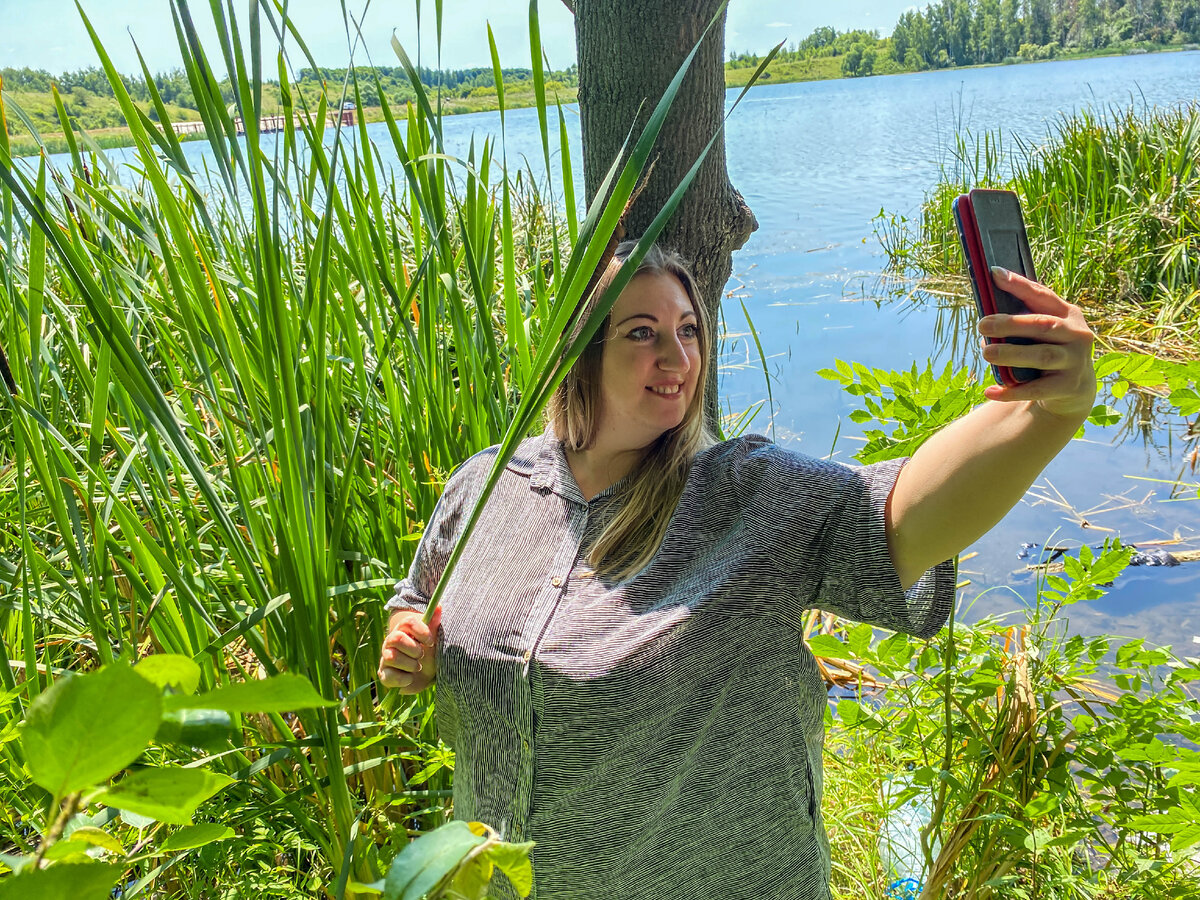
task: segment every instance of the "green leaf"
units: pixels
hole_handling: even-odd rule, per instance
[[[490,881],[495,867],[493,863],[486,855],[482,854],[469,860],[455,872],[446,890],[447,893],[459,900],[486,900]]]
[[[16,876],[0,880],[0,900],[107,900],[123,870],[122,866],[100,863],[62,863],[42,869],[28,869]]]
[[[530,854],[534,846],[534,842],[514,843],[502,843],[491,846],[485,854],[507,877],[521,897],[528,897],[533,887],[533,874],[530,859]]]
[[[851,659],[851,653],[846,645],[831,635],[823,634],[817,634],[808,638],[806,642],[811,652],[815,656],[833,659]]]
[[[88,847],[98,847],[116,853],[124,855],[126,851],[120,840],[115,836],[95,826],[81,826],[72,831],[64,840],[58,843],[76,842]]]
[[[1195,823],[1179,831],[1171,842],[1171,848],[1173,852],[1178,854],[1189,850],[1198,843],[1200,843],[1200,823]]]
[[[1181,415],[1190,416],[1200,411],[1200,392],[1191,388],[1181,388],[1171,392],[1168,398],[1170,404],[1178,408]]]
[[[156,654],[142,659],[134,668],[135,672],[162,689],[170,688],[186,694],[192,694],[199,685],[201,674],[199,666],[189,657],[176,654]]]
[[[115,663],[88,675],[65,676],[37,698],[30,708],[22,734],[22,741],[28,768],[34,781],[57,798],[103,782],[135,760],[153,738],[161,715],[161,701],[158,689],[123,663]]]
[[[861,710],[858,703],[849,699],[840,699],[837,704],[837,718],[844,725],[849,728],[855,726],[861,717]]]
[[[847,634],[846,643],[854,659],[861,659],[868,653],[874,633],[872,626],[866,623],[860,623],[851,628]]]
[[[82,842],[76,842],[69,840],[60,840],[49,846],[43,858],[51,862],[76,858],[84,858],[88,857],[89,846]]]
[[[119,811],[119,818],[127,825],[140,831],[153,826],[157,821],[154,817],[144,816],[133,811],[127,809]]]
[[[189,824],[192,816],[199,805],[234,780],[230,777],[200,769],[191,769],[176,767],[144,769],[124,779],[116,785],[101,792],[96,800],[111,806],[170,824]]]
[[[1088,422],[1095,425],[1104,427],[1118,424],[1122,418],[1120,411],[1110,406],[1103,404],[1099,404],[1093,408],[1088,418]]]
[[[385,881],[384,894],[385,900],[419,900],[456,869],[470,851],[484,843],[486,838],[473,833],[465,821],[453,821],[410,842],[397,856],[390,867]]]
[[[172,852],[200,847],[235,836],[235,832],[229,827],[213,823],[201,823],[180,828],[160,843],[160,848],[164,851]]]
[[[1053,794],[1049,792],[1044,792],[1035,797],[1024,806],[1024,815],[1031,820],[1036,820],[1048,815],[1058,809],[1060,805],[1059,799]]]
[[[164,698],[164,708],[170,711],[185,709],[197,709],[220,710],[231,713],[272,712],[287,712],[295,710],[338,705],[337,701],[328,700],[320,696],[308,680],[298,675],[285,673],[268,679],[246,682],[237,682],[204,694],[189,696],[176,695]]]
[[[155,737],[157,742],[180,744],[193,747],[212,748],[225,742],[232,736],[233,731],[231,715],[223,710],[203,709],[180,709],[164,713]]]
[[[24,856],[4,853],[0,853],[0,862],[9,868],[14,874],[20,872],[36,858],[32,855]]]

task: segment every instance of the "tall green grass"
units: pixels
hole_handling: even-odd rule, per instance
[[[19,394],[6,397],[0,503],[4,511],[0,676],[16,708],[31,701],[59,671],[160,651],[184,653],[203,665],[205,686],[284,669],[305,674],[326,696],[344,701],[337,711],[245,722],[245,742],[217,761],[244,781],[245,821],[286,813],[317,866],[340,884],[377,877],[376,846],[405,840],[378,827],[409,822],[424,829],[442,821],[450,771],[439,765],[425,697],[388,716],[378,705],[373,684],[382,634],[381,598],[407,566],[446,472],[472,452],[500,441],[517,407],[575,236],[572,220],[515,217],[513,209],[554,209],[528,180],[514,188],[489,140],[458,161],[444,154],[439,117],[428,98],[399,111],[384,107],[389,145],[402,165],[385,169],[363,126],[330,134],[319,125],[271,138],[256,131],[267,72],[288,83],[287,61],[260,44],[260,22],[279,36],[289,25],[268,6],[254,6],[244,35],[230,7],[212,4],[221,58],[209,59],[185,1],[174,7],[180,52],[205,120],[215,160],[212,173],[193,170],[171,130],[161,130],[132,104],[100,42],[92,37],[133,131],[142,178],[133,189],[62,120],[72,162],[59,172],[43,159],[31,170],[15,165],[1,147],[3,271],[0,323]],[[20,783],[20,756],[6,743],[8,787],[22,819],[36,815],[41,798]],[[213,72],[223,63],[239,88],[235,110],[227,110]],[[594,234],[573,264],[594,263],[608,238]],[[234,112],[251,125],[243,141],[235,136]]]
[[[947,280],[962,297],[970,296],[951,207],[954,197],[970,187],[1001,187],[1015,190],[1021,199],[1039,278],[1073,301],[1083,303],[1110,343],[1138,348],[1156,344],[1188,356],[1200,345],[1200,104],[1194,102],[1171,109],[1084,111],[1060,118],[1043,145],[996,132],[958,138],[954,168],[932,192],[914,223],[897,216],[881,218],[877,232],[893,267],[946,287]]]
[[[529,20],[545,179],[510,175],[502,144],[485,139],[460,159],[446,154],[439,99],[427,95],[403,47],[392,41],[418,98],[403,110],[383,105],[387,147],[400,163],[388,168],[366,129],[357,72],[311,109],[292,85],[284,34],[310,66],[316,65],[278,4],[252,4],[244,31],[231,4],[210,3],[220,55],[201,45],[187,0],[171,4],[182,62],[204,121],[212,162],[196,170],[170,128],[164,130],[134,104],[85,15],[84,19],[136,144],[138,178],[132,186],[57,104],[70,163],[15,163],[0,120],[0,340],[14,371],[0,432],[0,686],[11,723],[61,673],[158,652],[184,653],[202,666],[202,688],[285,670],[302,674],[339,707],[299,714],[245,717],[238,742],[202,761],[235,776],[234,801],[209,811],[242,833],[240,845],[172,856],[126,891],[127,898],[162,888],[187,896],[214,896],[222,884],[241,881],[257,855],[256,828],[294,840],[287,891],[342,896],[375,879],[409,834],[441,825],[447,811],[453,755],[435,739],[430,696],[381,703],[374,681],[384,626],[382,599],[405,571],[449,470],[479,449],[539,431],[541,405],[601,318],[596,316],[573,345],[568,339],[578,300],[615,245],[615,233],[689,60],[582,220],[577,217],[564,112],[546,96],[535,2]],[[1,740],[4,841],[24,853],[39,824],[56,813],[24,778],[18,742]],[[301,127],[272,136],[257,133],[267,77],[279,79],[283,108]],[[350,100],[360,108],[357,127],[325,130],[325,108]],[[694,168],[634,253],[635,262],[678,204]],[[237,101],[227,108],[216,73],[223,66],[233,80]],[[145,71],[160,122],[170,118]],[[492,53],[502,107],[504,86],[493,41]],[[619,279],[601,303],[601,316],[622,287]],[[28,118],[11,102],[0,117]],[[234,117],[250,125],[239,138]]]

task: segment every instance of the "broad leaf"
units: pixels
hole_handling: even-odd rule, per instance
[[[498,843],[487,849],[486,854],[491,860],[507,877],[522,898],[529,896],[533,887],[533,875],[530,857],[534,842],[516,843]]]
[[[816,634],[806,639],[806,643],[814,656],[832,659],[849,659],[852,655],[848,647],[832,635],[822,634]]]
[[[466,822],[453,821],[410,842],[397,856],[389,869],[384,888],[384,900],[419,900],[456,869],[470,851],[484,843],[487,839],[473,833]]]
[[[308,680],[298,675],[285,673],[268,679],[248,682],[238,682],[203,694],[192,696],[170,696],[164,699],[164,708],[170,711],[185,709],[221,710],[231,713],[260,713],[283,712],[319,707],[336,706],[338,701],[328,700],[320,696]]]
[[[191,658],[178,654],[156,654],[143,659],[134,668],[135,672],[161,688],[171,688],[186,694],[194,693],[200,683],[201,672],[199,667]]]
[[[57,798],[103,782],[133,762],[153,738],[161,715],[160,691],[125,664],[117,663],[90,674],[63,677],[34,701],[30,708],[22,734],[23,746],[29,770],[34,781]]]
[[[171,824],[189,824],[192,816],[200,804],[234,780],[226,776],[200,769],[165,767],[142,770],[124,779],[113,787],[101,792],[97,800],[111,806]]]
[[[91,847],[98,847],[116,854],[125,855],[125,848],[117,837],[99,828],[92,826],[82,826],[72,831],[68,836],[52,845],[47,852],[47,858],[60,859],[79,854],[86,854]]]
[[[232,721],[229,713],[222,710],[206,709],[180,709],[165,712],[155,736],[156,741],[163,743],[172,743],[195,747],[207,748],[222,744],[232,736]]]
[[[180,828],[160,843],[160,849],[170,852],[196,848],[232,837],[236,834],[231,828],[213,823],[201,823]]]
[[[0,880],[0,900],[108,900],[115,885],[123,870],[121,866],[99,863],[62,863],[42,869],[29,869],[16,876]]]

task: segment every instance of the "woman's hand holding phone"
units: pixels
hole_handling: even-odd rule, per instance
[[[994,384],[984,389],[987,399],[1006,402],[1033,401],[1044,411],[1060,418],[1083,421],[1092,410],[1096,392],[1096,379],[1092,362],[1093,335],[1079,308],[1065,301],[1050,288],[998,267],[992,269],[993,284],[1024,302],[1031,313],[1018,315],[992,314],[979,319],[978,331],[985,338],[1029,338],[1034,344],[984,343],[983,356],[990,363],[997,366],[1039,369],[1045,374],[1032,381],[1014,386]]]

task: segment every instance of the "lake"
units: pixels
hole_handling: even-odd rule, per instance
[[[760,335],[775,400],[774,434],[781,443],[815,455],[849,460],[862,431],[847,418],[854,399],[813,373],[843,358],[882,368],[904,368],[931,360],[938,369],[951,359],[978,367],[972,321],[960,311],[944,310],[927,298],[896,295],[880,277],[886,263],[871,224],[880,210],[913,216],[951,158],[956,132],[1002,129],[1005,134],[1040,143],[1054,119],[1075,109],[1172,105],[1200,95],[1200,52],[1180,52],[755,87],[728,123],[727,147],[730,176],[758,217],[759,229],[736,255],[724,317],[732,337],[724,346],[721,399],[731,411],[741,410],[767,397],[762,368],[737,300],[744,301]],[[1059,455],[1027,497],[1002,523],[968,552],[961,574],[972,583],[960,592],[966,619],[1011,611],[1033,594],[1034,581],[1018,554],[1022,543],[1099,543],[1109,535],[1133,542],[1183,536],[1189,549],[1200,546],[1200,499],[1169,501],[1171,481],[1200,479],[1185,469],[1186,422],[1167,416],[1148,429],[1094,429]],[[1191,653],[1191,636],[1200,634],[1200,562],[1172,568],[1131,567],[1103,600],[1071,609],[1071,630],[1143,636]],[[507,113],[507,142],[510,165],[524,156],[540,172],[541,151],[533,109]],[[446,118],[447,151],[464,155],[471,137],[500,132],[497,112]],[[367,127],[386,161],[390,143],[382,123]],[[568,112],[576,172],[580,172],[578,117]],[[751,428],[771,434],[772,423],[764,409]],[[188,156],[206,154],[207,144],[184,144]]]

